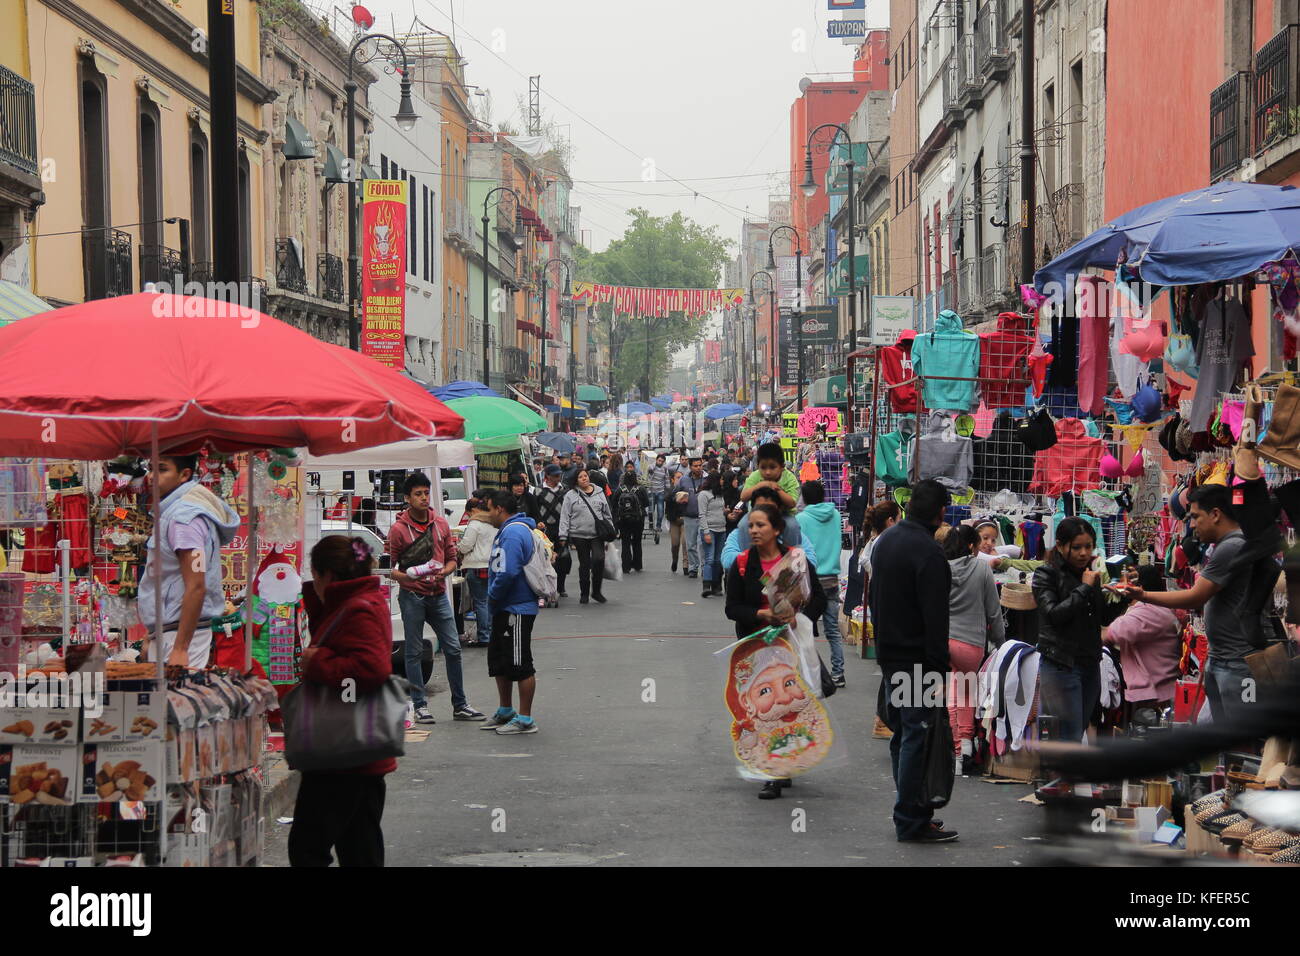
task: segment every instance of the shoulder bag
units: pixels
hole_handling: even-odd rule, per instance
[[[427,563],[433,556],[433,539],[434,519],[431,514],[429,524],[423,532],[400,552],[395,562],[399,570],[403,571],[421,564]]]
[[[590,504],[588,496],[579,489],[577,489],[582,500],[591,514],[595,525],[596,539],[603,543],[609,542],[618,539],[618,534],[612,522],[604,518],[595,515],[594,510]]]
[[[285,731],[285,756],[290,768],[302,771],[338,771],[361,767],[378,760],[404,755],[405,721],[409,685],[405,679],[391,674],[382,686],[373,691],[348,694],[341,687],[305,681],[292,689],[280,703]],[[313,646],[321,646],[348,614],[347,605],[341,608]]]

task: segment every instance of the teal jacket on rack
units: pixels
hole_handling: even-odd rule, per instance
[[[953,311],[945,310],[937,315],[934,330],[917,335],[911,353],[913,372],[923,380],[922,399],[926,409],[969,411],[975,406],[976,381],[978,377],[980,354],[980,336],[964,329],[962,319]]]

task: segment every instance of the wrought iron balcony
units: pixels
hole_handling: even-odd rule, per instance
[[[509,346],[502,350],[503,362],[502,366],[506,381],[513,383],[528,381],[530,368],[529,356],[526,351],[517,347]]]
[[[342,302],[346,296],[345,267],[343,259],[339,256],[327,253],[318,254],[317,271],[317,284],[318,294],[321,298],[334,302]]]
[[[978,9],[975,25],[975,43],[976,67],[986,80],[999,80],[1005,77],[1010,70],[1011,50],[1006,25],[1006,0],[987,0]]]
[[[115,229],[91,229],[83,233],[83,256],[85,295],[87,300],[126,295],[134,292],[132,260],[132,238],[128,233]]]
[[[984,308],[996,308],[1007,296],[1007,290],[1011,287],[1008,282],[1005,247],[999,243],[987,247],[981,252],[980,261],[981,298],[980,305]]]
[[[184,284],[187,279],[185,264],[179,251],[161,245],[142,245],[139,250],[141,287],[147,282],[166,283],[176,293],[183,291],[176,286]]]
[[[941,86],[944,122],[953,127],[964,126],[964,111],[959,101],[960,81],[958,58],[955,50],[950,53],[941,66]]]
[[[1053,195],[1051,204],[1056,230],[1059,235],[1059,244],[1054,244],[1058,254],[1081,240],[1084,235],[1084,223],[1083,186],[1077,182],[1061,186]]]
[[[964,108],[978,106],[983,100],[984,78],[978,69],[974,34],[965,34],[958,38],[954,52],[956,58],[958,74],[957,91],[959,104]]]
[[[39,160],[37,152],[35,101],[33,82],[0,65],[0,161],[32,176],[39,176]]]
[[[956,279],[954,273],[950,272],[942,281],[936,306],[936,315],[945,310],[951,310],[956,311],[958,306],[957,299]]]
[[[1253,74],[1243,71],[1235,74],[1210,93],[1210,179],[1215,182],[1232,177],[1240,167],[1241,163],[1252,155],[1252,118],[1251,101],[1253,94]]]
[[[1285,28],[1262,46],[1255,55],[1253,112],[1254,116],[1254,149],[1258,153],[1300,131],[1300,75],[1300,25],[1293,24]]]
[[[307,284],[305,270],[299,245],[289,238],[277,238],[275,242],[276,273],[275,281],[278,288],[302,294],[307,294]]]
[[[957,311],[962,314],[979,310],[982,306],[980,295],[980,259],[971,257],[960,261],[957,273]]]

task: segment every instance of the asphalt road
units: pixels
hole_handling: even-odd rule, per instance
[[[779,864],[928,866],[1027,865],[1043,810],[1017,801],[1029,788],[959,777],[952,802],[941,814],[947,827],[961,832],[958,843],[924,847],[895,842],[890,814],[894,797],[887,742],[870,737],[879,676],[875,662],[857,657],[857,648],[847,648],[846,687],[826,702],[845,745],[841,762],[799,778],[780,800],[756,800],[759,785],[737,777],[728,739],[729,716],[721,700],[723,668],[711,655],[735,638],[719,598],[701,599],[699,581],[670,573],[666,542],[657,547],[646,541],[646,571],[606,585],[607,605],[578,605],[576,580],[558,609],[544,611],[533,634],[538,677],[536,735],[504,737],[479,730],[479,723],[453,722],[440,656],[429,703],[438,721],[425,741],[409,743],[398,771],[389,776],[384,825],[388,865],[764,865]],[[469,701],[485,713],[497,706],[482,649],[464,650]],[[267,863],[285,866],[288,825],[270,826]],[[653,702],[645,701],[647,681],[653,681]]]

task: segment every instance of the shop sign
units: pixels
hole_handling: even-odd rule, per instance
[[[405,370],[405,285],[407,238],[407,183],[403,180],[364,180],[362,215],[362,260],[361,293],[362,298],[361,347],[362,353],[394,369]]]
[[[915,328],[914,309],[914,298],[910,296],[871,296],[870,343],[878,346],[893,345],[902,331]]]

